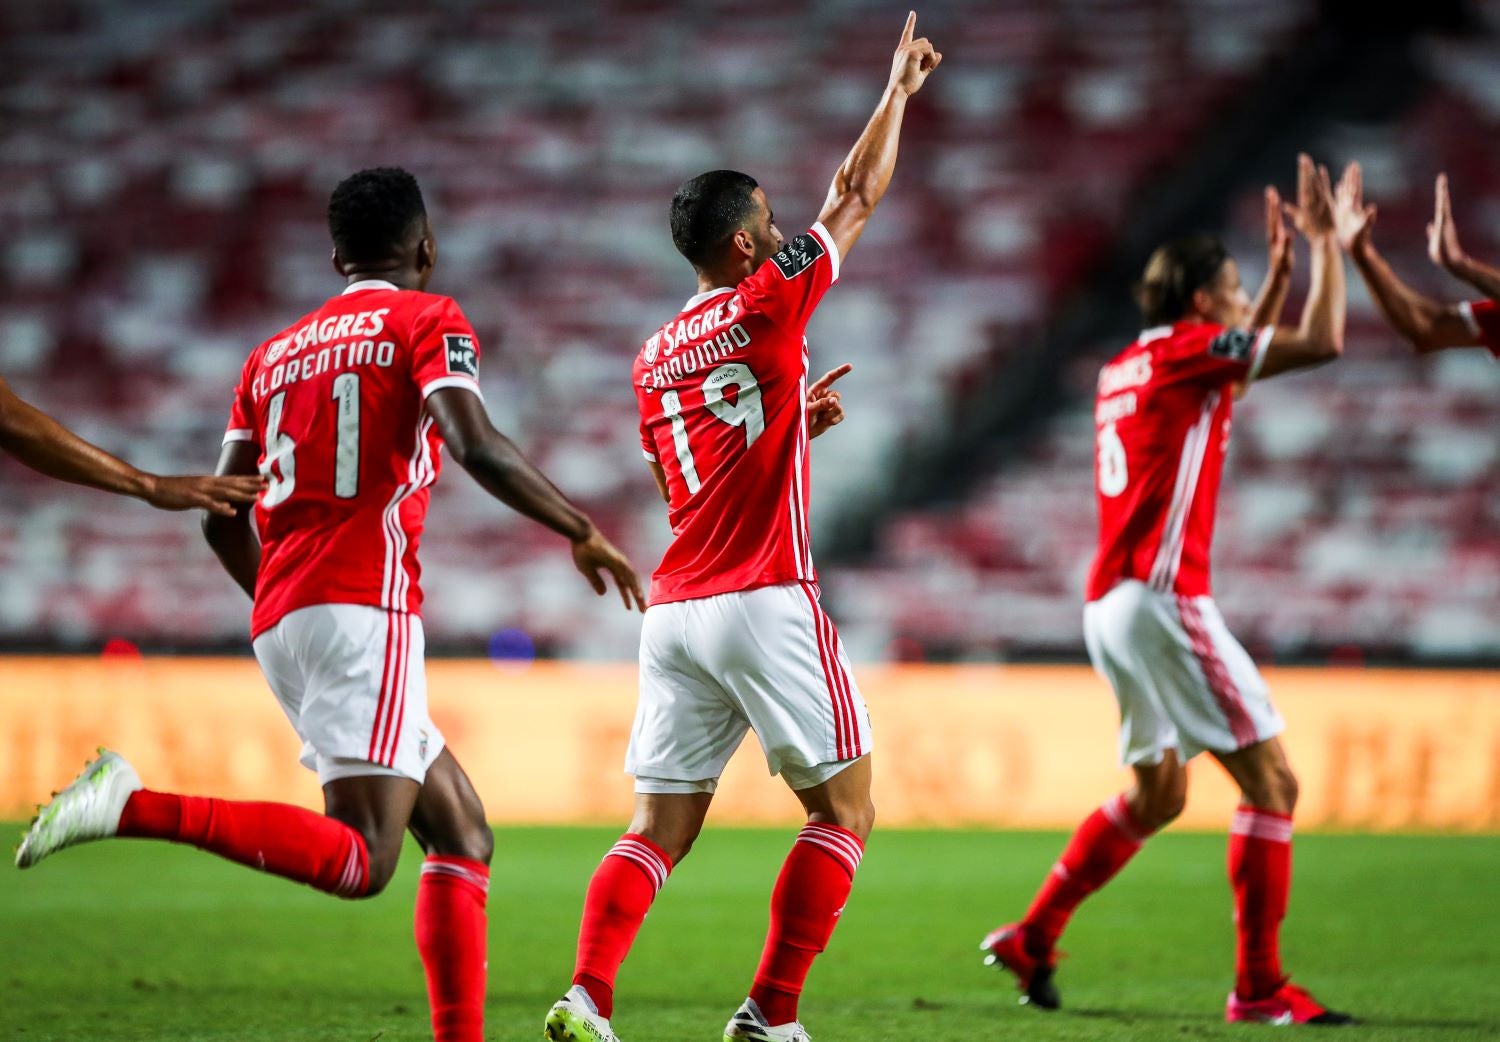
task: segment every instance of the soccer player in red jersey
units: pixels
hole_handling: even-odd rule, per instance
[[[1461,247],[1452,215],[1447,176],[1440,173],[1435,184],[1435,217],[1428,227],[1428,253],[1433,263],[1479,290],[1487,299],[1446,304],[1425,296],[1399,279],[1373,245],[1372,232],[1377,208],[1363,202],[1361,169],[1358,163],[1350,163],[1339,183],[1337,201],[1340,242],[1349,253],[1378,307],[1392,326],[1422,354],[1450,348],[1482,346],[1500,359],[1500,270],[1471,257]]]
[[[86,441],[16,395],[0,377],[0,450],[46,476],[136,498],[160,509],[176,511],[202,509],[228,515],[236,513],[234,504],[252,502],[264,484],[257,476],[163,476],[141,471]]]
[[[317,772],[324,791],[325,815],[292,806],[174,795],[146,790],[126,760],[107,751],[39,815],[16,856],[20,868],[77,842],[114,836],[176,840],[346,898],[371,897],[388,885],[407,830],[426,851],[416,902],[416,940],[427,979],[436,1042],[481,1042],[486,962],[486,903],[493,838],[477,794],[428,714],[417,549],[442,447],[494,497],[569,539],[577,567],[601,595],[610,572],[627,606],[645,607],[638,581],[624,557],[489,422],[477,383],[479,347],[473,330],[453,299],[423,292],[435,268],[435,244],[417,182],[404,170],[384,168],[356,173],[336,187],[329,206],[335,268],[348,282],[344,291],[255,349],[243,367],[219,464],[221,474],[262,474],[269,482],[254,512],[206,519],[205,534],[227,571],[254,600],[251,628],[255,655],[283,710],[304,743],[301,762]]]
[[[808,1038],[797,1019],[798,999],[813,959],[826,946],[849,893],[873,821],[869,719],[836,630],[820,606],[808,532],[809,440],[839,414],[828,385],[845,370],[837,370],[809,389],[805,327],[888,186],[907,102],[942,58],[926,39],[914,39],[914,13],[905,26],[886,89],[870,121],[836,174],[819,218],[809,231],[783,242],[764,191],[748,175],[722,170],[701,174],[678,188],[670,210],[674,244],[695,269],[698,293],[640,349],[633,370],[643,452],[667,505],[674,538],[653,578],[640,650],[640,697],[625,767],[635,777],[636,811],[628,832],[611,848],[592,878],[585,901],[572,986],[546,1017],[545,1034],[556,1042],[611,1042],[615,977],[655,897],[702,829],[721,771],[749,729],[756,733],[770,768],[792,787],[808,816],[773,889],[768,936],[747,998],[725,1029],[725,1038],[785,1042]]]
[[[1347,301],[1328,176],[1303,155],[1299,164],[1298,206],[1287,208],[1312,249],[1311,286],[1298,328],[1274,325],[1284,285],[1262,294],[1273,306],[1254,315],[1234,261],[1212,237],[1195,236],[1168,244],[1154,252],[1137,293],[1149,328],[1103,368],[1098,381],[1096,493],[1101,522],[1100,546],[1089,578],[1084,626],[1089,658],[1114,689],[1121,712],[1120,755],[1135,773],[1134,785],[1090,815],[1071,839],[1022,921],[995,929],[981,944],[990,962],[1014,972],[1026,1001],[1049,1010],[1060,1005],[1054,979],[1057,941],[1078,904],[1119,872],[1147,838],[1178,816],[1187,796],[1187,761],[1202,751],[1212,752],[1242,790],[1229,841],[1229,874],[1234,894],[1237,947],[1236,984],[1227,1001],[1226,1020],[1280,1024],[1348,1022],[1290,982],[1280,966],[1278,937],[1290,886],[1292,821],[1298,786],[1278,736],[1284,726],[1251,659],[1229,632],[1210,594],[1209,561],[1217,495],[1236,386],[1331,361],[1341,352]],[[1285,280],[1288,266],[1273,262],[1271,278]]]

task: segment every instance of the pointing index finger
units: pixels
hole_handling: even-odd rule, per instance
[[[908,17],[902,35],[901,44],[904,45],[911,43],[914,38],[914,30],[917,16],[915,11],[909,11]]]
[[[845,363],[828,372],[815,383],[811,389],[811,393],[815,395],[823,394],[835,382],[852,371],[852,364]]]

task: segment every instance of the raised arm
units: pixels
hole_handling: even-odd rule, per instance
[[[1268,256],[1267,275],[1257,296],[1252,313],[1251,326],[1256,329],[1278,324],[1289,292],[1294,259],[1293,238],[1285,223],[1281,198],[1275,186],[1267,186],[1264,192]]]
[[[0,449],[34,470],[58,479],[136,498],[162,510],[206,509],[226,516],[235,513],[234,503],[251,502],[263,484],[259,478],[164,477],[140,470],[89,443],[14,394],[4,380],[0,378]]]
[[[1492,300],[1500,299],[1500,270],[1466,254],[1459,242],[1452,215],[1447,174],[1438,174],[1435,186],[1435,213],[1433,222],[1428,226],[1428,247],[1430,259],[1454,276],[1468,283]]]
[[[900,132],[907,99],[921,88],[927,77],[940,63],[942,56],[925,37],[914,39],[916,13],[910,12],[895,55],[888,83],[869,122],[835,175],[819,219],[835,241],[841,258],[846,256],[861,234],[867,221],[886,191],[896,162]]]
[[[1264,378],[1325,363],[1342,354],[1347,301],[1342,256],[1336,232],[1333,195],[1326,169],[1316,167],[1306,154],[1299,156],[1298,204],[1284,206],[1298,231],[1308,240],[1311,254],[1311,283],[1299,325],[1295,327],[1275,327],[1257,378]]]
[[[1350,163],[1341,178],[1336,199],[1336,218],[1340,243],[1349,254],[1378,308],[1394,329],[1421,353],[1474,344],[1477,338],[1457,306],[1445,304],[1416,291],[1397,276],[1374,246],[1372,232],[1377,213],[1376,206],[1365,204],[1362,194],[1362,172],[1358,163]],[[1438,240],[1451,237],[1451,246],[1457,251],[1456,235],[1451,234],[1451,221],[1444,227],[1441,219],[1445,211],[1446,185],[1440,178],[1437,228]]]
[[[644,611],[646,605],[640,582],[627,559],[595,527],[589,517],[577,509],[541,472],[528,462],[515,445],[492,425],[479,397],[465,388],[451,387],[435,390],[427,399],[427,408],[435,421],[454,460],[490,494],[514,510],[564,536],[571,542],[575,565],[600,596],[608,590],[600,569],[612,574],[627,608],[634,606]]]

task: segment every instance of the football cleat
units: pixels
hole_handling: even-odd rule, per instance
[[[59,850],[82,843],[110,837],[116,834],[122,812],[131,794],[143,787],[137,773],[123,757],[101,748],[97,759],[86,765],[82,773],[37,813],[16,852],[15,863],[18,868],[26,869]]]
[[[983,939],[979,948],[986,953],[984,960],[986,966],[1001,966],[1014,976],[1021,994],[1019,1001],[1022,1005],[1033,1005],[1041,1009],[1054,1010],[1060,1008],[1060,997],[1053,980],[1057,961],[1055,952],[1041,958],[1030,953],[1025,947],[1022,927],[1018,924],[1007,924],[996,929]]]
[[[1304,989],[1285,981],[1276,992],[1267,998],[1258,1000],[1244,1000],[1231,990],[1227,1000],[1225,1018],[1228,1023],[1257,1023],[1278,1026],[1304,1025],[1337,1026],[1355,1023],[1355,1018],[1351,1015],[1331,1010],[1324,1006]]]
[[[795,1021],[785,1024],[773,1026],[768,1024],[758,1004],[752,999],[747,998],[728,1023],[724,1033],[724,1042],[736,1042],[740,1040],[751,1040],[755,1042],[810,1042],[810,1037],[800,1023]]]
[[[596,1004],[582,986],[574,984],[567,992],[550,1010],[544,1023],[543,1037],[553,1042],[620,1042],[611,1027],[608,1019],[599,1015]]]

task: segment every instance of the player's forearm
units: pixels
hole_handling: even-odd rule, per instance
[[[1251,328],[1257,329],[1275,325],[1279,322],[1291,284],[1291,274],[1290,265],[1278,264],[1269,271],[1255,301],[1251,321]]]
[[[497,432],[482,443],[455,451],[455,457],[463,468],[489,493],[510,508],[575,542],[585,540],[594,530],[589,518],[570,503],[567,498],[502,435]]]
[[[253,601],[260,562],[261,549],[250,520],[250,508],[246,507],[233,516],[206,515],[203,524],[204,536],[226,572]]]
[[[1500,270],[1466,255],[1448,268],[1454,276],[1470,284],[1490,299],[1500,299]]]
[[[144,498],[154,478],[77,436],[41,411],[4,390],[0,390],[5,400],[0,405],[0,448],[27,466],[51,477],[104,490]]]
[[[831,195],[853,197],[867,210],[873,210],[886,192],[894,170],[899,148],[899,139],[908,96],[898,87],[888,86],[867,125],[834,177]]]
[[[1434,334],[1445,310],[1442,304],[1416,291],[1401,281],[1372,244],[1367,241],[1352,253],[1355,265],[1382,315],[1397,332],[1420,350],[1431,350]]]
[[[1299,330],[1305,343],[1329,357],[1337,356],[1343,348],[1347,300],[1342,253],[1334,234],[1319,235],[1311,240],[1311,281],[1307,300],[1304,305]]]

